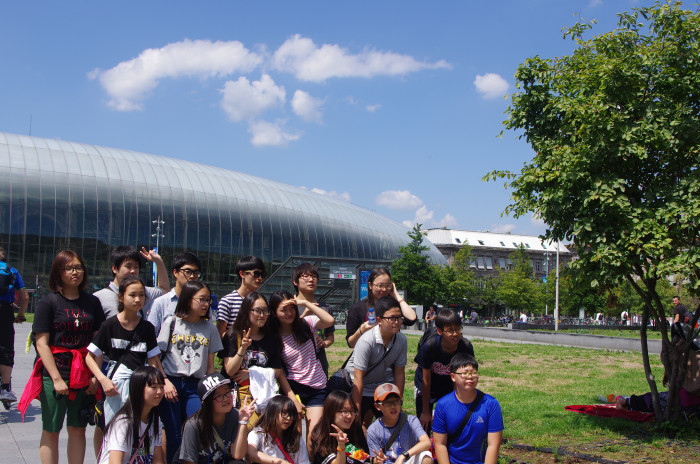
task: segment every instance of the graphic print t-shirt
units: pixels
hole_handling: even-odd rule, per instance
[[[158,336],[158,343],[161,351],[166,351],[168,343],[170,337],[170,348],[162,363],[164,371],[168,375],[203,378],[206,373],[208,355],[219,351],[223,348],[220,336],[216,328],[212,322],[203,319],[195,323],[188,322],[176,316],[171,316],[166,319]],[[172,318],[175,318],[175,324],[171,335],[170,330]]]
[[[60,293],[54,292],[43,297],[37,305],[33,327],[35,333],[49,333],[49,345],[70,349],[76,349],[87,347],[92,340],[93,332],[99,329],[104,320],[104,313],[98,299],[92,295],[81,292],[77,300],[69,300],[63,297]],[[54,354],[56,365],[61,376],[65,381],[69,381],[72,360],[72,356],[70,352]],[[43,374],[48,375],[44,368]]]
[[[147,359],[160,354],[156,339],[155,331],[153,325],[141,318],[134,330],[129,331],[122,326],[117,317],[113,316],[106,321],[101,327],[93,342],[89,345],[88,350],[96,356],[103,354],[112,360],[120,362],[133,371],[138,367],[144,365]],[[125,350],[133,338],[128,352]]]
[[[201,444],[195,422],[195,417],[190,417],[185,424],[183,431],[182,440],[180,451],[180,459],[198,464],[223,464],[232,458],[230,454],[231,447],[235,442],[238,435],[239,426],[238,421],[238,410],[233,408],[226,416],[223,426],[219,427],[215,425],[214,428],[221,439],[224,449],[219,445],[218,440],[212,439],[209,447],[204,449]]]

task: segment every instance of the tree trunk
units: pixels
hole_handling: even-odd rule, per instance
[[[663,420],[663,413],[660,402],[657,388],[655,378],[651,371],[647,341],[647,327],[649,319],[649,315],[650,309],[649,305],[645,305],[642,314],[642,324],[640,333],[643,364],[646,379],[649,385],[652,399],[652,403],[657,423],[661,423]]]

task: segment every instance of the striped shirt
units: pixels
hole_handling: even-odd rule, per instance
[[[283,346],[282,353],[282,359],[287,368],[287,379],[295,381],[303,385],[316,389],[320,389],[325,388],[327,379],[320,362],[315,352],[315,341],[310,339],[301,345],[298,344],[292,334],[281,337]],[[311,331],[315,334],[318,317],[314,315],[303,318],[305,322],[309,324]]]
[[[237,290],[235,290],[228,294],[221,299],[218,306],[217,315],[217,321],[226,321],[227,325],[226,330],[229,331],[235,321],[243,301],[243,297],[239,294]]]

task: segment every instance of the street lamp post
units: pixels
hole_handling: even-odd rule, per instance
[[[161,226],[165,224],[165,222],[161,220],[161,216],[158,216],[157,220],[153,220],[152,223],[156,225],[156,233],[150,236],[156,238],[156,245],[155,250],[157,254],[159,251],[159,239],[165,237],[161,232]],[[154,285],[157,285],[158,279],[157,272],[157,268],[155,263],[153,263],[153,281]]]

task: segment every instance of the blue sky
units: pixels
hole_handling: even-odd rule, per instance
[[[0,131],[23,134],[32,135],[106,146],[195,161],[264,177],[340,198],[406,224],[528,234],[543,234],[545,225],[531,218],[500,217],[510,195],[501,182],[482,183],[482,175],[494,169],[517,169],[533,155],[529,147],[512,132],[499,138],[508,101],[504,96],[515,92],[513,75],[518,65],[531,56],[553,57],[571,53],[575,44],[562,38],[561,28],[575,24],[578,14],[586,20],[598,20],[591,36],[613,30],[617,21],[616,13],[653,2],[625,0],[568,1],[564,0],[461,1],[247,2],[233,0],[209,2],[159,1],[4,2],[0,10]]]

